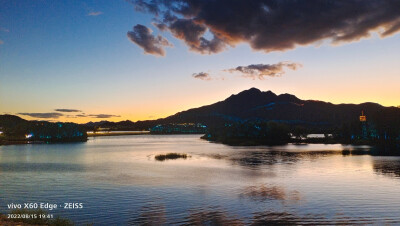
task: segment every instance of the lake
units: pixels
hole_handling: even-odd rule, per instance
[[[400,224],[400,157],[391,157],[351,154],[352,150],[369,150],[368,146],[325,145],[321,144],[299,145],[289,145],[273,147],[233,147],[201,140],[199,135],[135,135],[131,136],[118,136],[92,137],[85,143],[53,144],[35,144],[0,146],[0,213],[8,213],[7,203],[41,202],[61,204],[68,202],[83,203],[83,209],[57,209],[48,212],[61,217],[71,219],[77,224],[92,223],[100,225],[176,224],[180,225],[193,224],[243,225],[276,224]],[[185,159],[158,161],[154,160],[155,155],[171,152],[185,153],[191,156]]]

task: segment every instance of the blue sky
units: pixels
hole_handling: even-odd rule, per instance
[[[201,54],[191,51],[187,45],[168,31],[160,31],[151,24],[153,15],[135,11],[133,5],[125,1],[4,1],[0,2],[0,112],[17,114],[23,112],[46,113],[58,108],[78,109],[87,115],[110,114],[109,120],[117,121],[129,119],[134,121],[164,117],[186,109],[216,102],[245,89],[256,87],[264,91],[270,90],[276,93],[291,93],[303,99],[315,99],[338,103],[347,103],[376,102],[388,106],[400,106],[400,88],[400,68],[398,63],[400,48],[400,41],[398,33],[384,39],[373,33],[372,37],[338,45],[333,45],[326,41],[319,42],[289,50],[268,53],[252,49],[247,42],[241,42],[223,52],[212,54]],[[161,35],[175,46],[165,49],[166,55],[162,57],[147,54],[137,45],[128,39],[127,34],[136,24],[141,24],[151,29],[154,35]],[[255,64],[274,64],[287,61],[294,62],[304,65],[296,70],[285,70],[286,73],[279,77],[267,77],[263,80],[247,78],[222,71],[226,69]],[[74,118],[71,114],[70,117],[55,118],[54,120],[82,122],[103,120],[95,117]],[[206,81],[192,78],[192,73],[207,72],[212,76],[212,80]],[[89,13],[100,14],[90,17]],[[29,120],[33,117],[23,116]]]

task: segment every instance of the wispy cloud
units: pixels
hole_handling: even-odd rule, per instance
[[[31,117],[36,118],[44,118],[48,119],[49,118],[53,118],[55,119],[60,117],[64,115],[61,113],[53,112],[49,112],[51,113],[18,113],[18,115],[22,115]]]
[[[1,39],[0,41],[0,45],[4,44],[4,43]]]
[[[74,115],[69,115],[66,117],[71,118],[106,118],[121,117],[120,115],[104,114],[89,114],[82,113]]]
[[[285,74],[285,69],[296,70],[302,66],[302,64],[288,61],[283,61],[285,62],[281,62],[274,64],[253,64],[246,66],[238,66],[234,68],[226,69],[219,72],[224,73],[232,73],[241,75],[242,77],[255,79],[257,78],[262,80],[266,77],[279,77]],[[224,76],[219,78],[215,76],[211,76],[209,73],[202,72],[198,73],[192,73],[192,77],[203,80],[225,80]]]
[[[273,0],[257,1],[240,0],[236,1],[226,0],[211,1],[153,0],[129,0],[134,6],[136,10],[154,15],[155,26],[164,31],[168,31],[175,37],[183,41],[191,51],[205,54],[218,53],[230,46],[233,47],[241,43],[248,43],[252,49],[266,52],[277,51],[284,51],[306,45],[317,44],[325,40],[333,44],[340,43],[356,42],[364,38],[370,38],[371,34],[376,32],[383,38],[400,32],[400,5],[398,0],[389,0],[381,1],[377,0],[309,1],[288,0],[282,1]]]
[[[277,77],[281,76],[286,73],[284,69],[287,68],[291,70],[296,70],[300,67],[302,67],[302,65],[298,63],[290,62],[280,62],[276,64],[253,64],[246,66],[239,66],[235,68],[228,69],[224,70],[231,73],[238,73],[242,75],[243,77],[254,78],[252,79],[259,78],[261,81],[265,77]]]
[[[98,16],[104,13],[100,11],[92,11],[88,13],[88,16]]]
[[[145,26],[138,24],[137,25],[133,27],[133,31],[128,31],[127,36],[132,42],[136,44],[144,50],[144,53],[159,56],[165,56],[165,52],[164,47],[169,47],[173,46],[168,40],[163,37],[159,35],[156,36],[152,34],[153,31],[149,28]]]
[[[81,110],[73,109],[56,109],[53,111],[62,112],[81,112]]]
[[[97,118],[108,118],[117,117],[121,117],[120,115],[104,114],[91,114],[89,115],[88,116],[88,117]]]
[[[192,76],[197,79],[206,80],[212,80],[212,79],[209,74],[210,73],[201,72],[199,73],[193,73]]]

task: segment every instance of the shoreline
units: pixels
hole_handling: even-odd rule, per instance
[[[47,140],[49,141],[43,140],[36,140],[16,139],[13,139],[9,140],[0,140],[0,146],[3,145],[12,145],[33,144],[44,144],[53,143],[51,144],[58,143],[56,144],[63,143],[72,143],[85,142],[88,140],[69,140],[61,141]],[[114,136],[131,135],[149,135],[151,131],[126,131],[120,132],[116,131],[114,132],[99,132],[94,134],[92,133],[87,133],[87,137],[110,136]]]
[[[336,139],[328,138],[320,138],[298,139],[291,139],[279,142],[271,142],[260,139],[237,138],[225,139],[211,139],[205,135],[200,138],[209,142],[231,146],[278,146],[290,144],[295,145],[300,145],[319,144],[330,145],[337,144],[342,145],[363,146],[365,145],[371,147],[375,153],[385,155],[400,155],[400,142],[384,142],[380,141],[360,140],[356,140],[352,141]]]
[[[108,132],[98,132],[94,133],[92,132],[88,132],[87,135],[89,137],[106,136],[114,136],[131,135],[146,135],[150,134],[150,131],[120,131],[122,132],[116,131],[112,131]]]
[[[373,148],[382,148],[389,152],[393,152],[394,149],[400,153],[400,144],[396,143],[376,143],[371,141],[363,140],[358,140],[354,142],[350,142],[341,140],[329,139],[322,138],[300,139],[291,139],[286,142],[267,143],[259,142],[259,140],[248,139],[244,139],[234,140],[235,142],[217,140],[209,139],[204,135],[200,139],[213,143],[221,144],[231,146],[266,146],[278,146],[290,144],[297,145],[320,144],[332,145],[334,144],[359,146],[360,145],[367,145]],[[88,137],[113,136],[136,135],[192,135],[190,134],[154,134],[149,131],[114,131],[110,132],[100,132],[95,134],[91,133],[87,133]],[[54,141],[32,140],[0,140],[0,146],[5,145],[12,145],[35,144],[56,144],[85,142],[88,140],[76,141]]]

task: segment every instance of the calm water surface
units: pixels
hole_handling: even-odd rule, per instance
[[[293,223],[302,224],[400,224],[400,157],[379,157],[367,155],[342,154],[343,150],[368,149],[368,147],[359,147],[336,145],[290,145],[275,147],[233,147],[212,143],[199,139],[199,135],[139,135],[135,136],[100,137],[90,138],[87,143],[35,145],[20,145],[0,146],[0,213],[8,213],[7,204],[12,203],[37,202],[60,203],[69,202],[82,202],[85,208],[72,210],[57,209],[49,212],[73,220],[76,224],[92,223],[96,225],[179,224],[218,224],[233,225]],[[187,153],[191,158],[159,162],[154,159],[155,155],[169,152]]]

